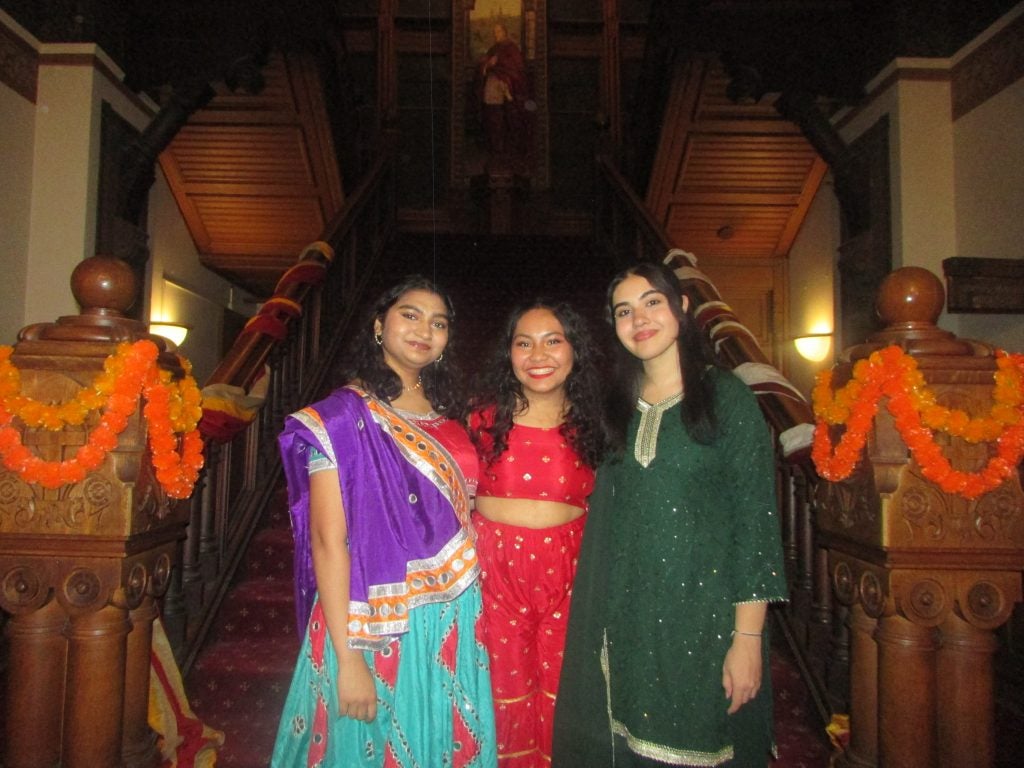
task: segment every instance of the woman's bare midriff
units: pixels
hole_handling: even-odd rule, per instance
[[[570,522],[584,515],[585,509],[564,503],[544,500],[505,498],[478,496],[476,500],[476,510],[484,517],[494,522],[506,525],[536,529],[556,527]]]

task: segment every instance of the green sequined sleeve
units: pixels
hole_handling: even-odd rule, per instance
[[[721,373],[716,388],[716,403],[720,429],[719,438],[721,460],[725,462],[734,501],[733,508],[723,510],[723,521],[731,527],[730,579],[733,603],[786,600],[787,592],[783,568],[780,525],[775,490],[774,457],[770,433],[754,396],[749,387],[731,373]]]

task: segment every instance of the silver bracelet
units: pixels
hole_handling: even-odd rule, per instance
[[[731,636],[740,635],[755,637],[762,637],[764,633],[758,632],[759,633],[746,632],[734,629],[731,633]]]

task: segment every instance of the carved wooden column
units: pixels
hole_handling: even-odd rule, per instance
[[[8,674],[6,697],[3,710],[6,748],[4,765],[10,768],[34,768],[39,765],[57,765],[60,758],[62,711],[65,683],[64,668],[67,649],[63,629],[68,619],[61,606],[53,600],[38,609],[14,615],[6,628],[11,662]],[[16,569],[6,572],[4,588],[5,593],[23,594],[33,586],[28,580],[33,579],[35,573]],[[21,694],[29,689],[37,694],[28,698]]]
[[[947,756],[946,763],[950,765],[991,765],[993,761],[994,732],[991,718],[977,720],[960,717],[954,703],[958,701],[968,702],[981,710],[990,705],[993,695],[993,655],[997,648],[997,642],[992,633],[976,626],[951,613],[941,627],[943,642],[938,654],[937,676],[938,690],[938,742],[940,753]]]
[[[846,756],[846,764],[852,768],[877,765],[878,747],[878,704],[877,700],[878,650],[873,640],[877,621],[866,614],[862,606],[854,605],[850,613],[850,674],[851,722],[858,722],[857,728],[851,729],[849,745]]]
[[[1024,565],[1024,500],[1019,471],[989,492],[972,499],[943,491],[921,473],[882,398],[864,453],[852,475],[839,483],[821,482],[819,521],[820,540],[826,548],[837,600],[851,607],[851,741],[841,763],[849,768],[931,768],[987,768],[994,758],[993,654],[997,643],[992,632],[1007,620],[1014,604],[1021,599],[1021,570]],[[834,373],[836,387],[850,379],[854,363],[893,343],[912,356],[940,405],[977,416],[989,413],[996,365],[992,349],[984,344],[960,340],[934,326],[944,304],[943,286],[933,274],[917,267],[894,271],[882,284],[876,309],[888,328],[848,351]],[[956,471],[977,472],[989,459],[990,446],[936,433],[937,442]]]
[[[160,764],[156,740],[147,723],[150,647],[156,600],[166,590],[187,516],[187,505],[173,505],[160,487],[151,464],[141,400],[101,465],[79,481],[52,488],[24,481],[19,473],[0,465],[0,608],[13,615],[6,629],[9,642],[9,681],[4,709],[5,751],[0,762],[11,768],[36,768],[58,764],[67,768],[144,768]],[[72,289],[83,313],[23,329],[11,358],[20,373],[21,393],[41,402],[65,402],[92,383],[119,344],[149,337],[162,349],[163,342],[147,335],[145,324],[123,317],[135,294],[134,276],[125,261],[96,257],[81,262],[72,275]],[[67,426],[56,432],[27,428],[17,419],[12,423],[31,452],[45,461],[67,461],[84,444],[98,417],[92,414],[82,426]],[[181,373],[175,356],[162,355],[158,364]]]

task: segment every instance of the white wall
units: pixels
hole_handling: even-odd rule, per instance
[[[956,210],[958,223],[956,256],[1024,260],[1024,143],[1021,128],[1024,123],[1024,79],[1021,79],[957,120],[954,126]],[[966,338],[977,338],[1014,352],[1024,352],[1024,317],[1020,314],[1007,315],[959,313],[947,316],[949,329]]]
[[[834,307],[835,275],[838,256],[840,222],[838,201],[835,196],[832,178],[830,173],[820,186],[791,250],[788,261],[790,280],[788,295],[789,337],[796,337],[804,334],[835,331]],[[827,357],[819,362],[808,361],[798,355],[792,342],[787,340],[784,349],[785,372],[793,385],[809,398],[817,371],[831,367],[836,351],[833,344]]]
[[[1019,80],[956,121],[952,117],[951,70],[956,63],[1022,10],[1016,9],[949,60],[900,59],[887,66],[868,86],[869,100],[842,124],[841,135],[849,144],[885,115],[889,120],[893,266],[922,266],[943,279],[942,260],[955,256],[1023,259],[1024,255],[1024,148],[1019,127],[1024,123],[1024,80]],[[964,338],[976,338],[1012,351],[1024,351],[1024,317],[1020,315],[942,313],[937,325]]]
[[[156,181],[150,191],[149,206],[150,257],[148,295],[148,319],[183,323],[192,327],[180,350],[192,362],[194,374],[200,383],[206,380],[221,359],[224,309],[229,307],[242,314],[251,315],[255,308],[246,294],[200,264],[197,251],[162,172],[158,166]]]
[[[0,83],[0,165],[3,169],[0,187],[0,257],[4,278],[3,299],[0,303],[0,344],[9,345],[15,342],[18,331],[25,325],[27,276],[28,272],[30,203],[32,180],[35,108],[31,103],[4,84]]]
[[[52,321],[61,316],[79,312],[68,285],[73,268],[83,259],[95,254],[102,104],[106,102],[135,128],[143,128],[155,113],[155,106],[126,92],[120,85],[121,72],[101,50],[92,44],[40,44],[37,99],[34,109],[34,135],[22,151],[32,153],[32,183],[27,198],[31,207],[28,220],[27,269],[24,294],[27,298],[22,325]]]
[[[951,89],[949,80],[900,79],[896,86],[896,109],[890,116],[893,269],[910,265],[926,268],[941,277],[941,261],[956,253],[956,217],[954,191],[954,163],[952,123],[950,119]]]
[[[122,85],[123,74],[102,50],[91,44],[41,44],[0,10],[0,21],[35,50],[39,66],[36,104],[0,83],[0,167],[4,168],[0,190],[0,257],[5,283],[4,300],[0,302],[0,344],[14,344],[19,329],[32,323],[49,322],[79,311],[70,290],[70,274],[81,260],[95,254],[102,111],[105,102],[136,129],[143,130],[158,110],[146,97],[130,93]],[[192,360],[197,379],[204,380],[220,359],[224,308],[231,306],[244,315],[256,309],[247,296],[199,264],[197,252],[160,168],[149,199],[150,260],[147,278],[139,294],[143,317],[181,322],[193,327],[181,351]]]

